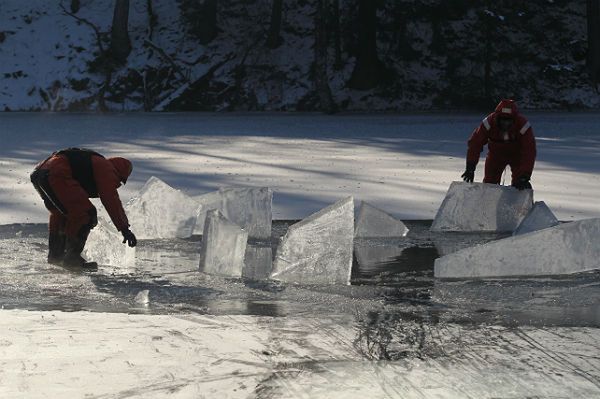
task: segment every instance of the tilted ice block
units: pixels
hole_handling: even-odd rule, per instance
[[[270,239],[271,235],[272,215],[272,191],[268,188],[265,187],[261,188],[220,188],[218,192],[209,193],[195,198],[201,206],[198,213],[196,233],[201,233],[200,226],[204,225],[205,216],[207,212],[213,209],[218,209],[231,221],[246,230],[250,237],[262,239]]]
[[[198,211],[195,228],[194,229],[194,234],[203,234],[205,221],[207,213],[211,210],[222,210],[222,197],[219,191],[215,191],[195,197],[194,199],[198,205]]]
[[[354,202],[351,196],[323,209],[290,227],[282,239],[278,248],[271,277],[277,280],[308,284],[349,284],[352,265],[352,260],[354,225]]]
[[[558,220],[551,210],[547,206],[542,200],[541,202],[536,202],[525,218],[514,232],[513,235],[519,235],[555,226],[559,224]]]
[[[244,264],[244,258],[248,237],[248,233],[235,224],[230,221],[218,210],[212,210],[208,212],[202,239],[201,249],[200,270],[207,273],[233,277],[241,277]]]
[[[367,238],[384,237],[404,237],[408,233],[408,229],[403,222],[397,219],[383,211],[363,201],[361,204],[355,224],[355,237]]]
[[[132,267],[135,263],[135,248],[131,248],[127,245],[122,243],[123,237],[110,222],[102,218],[98,218],[98,224],[90,233],[84,249],[84,258],[89,261],[94,261],[101,265],[108,265],[124,267]]]
[[[269,246],[265,246],[247,245],[244,261],[244,267],[242,272],[242,276],[248,279],[255,280],[263,280],[268,278],[272,270],[272,248]]]
[[[431,231],[452,231],[513,232],[525,217],[533,205],[533,190],[518,190],[512,187],[502,186],[494,184],[480,183],[452,182],[431,226]]]
[[[135,233],[138,239],[173,238],[186,238],[191,236],[196,222],[198,205],[193,199],[180,191],[173,188],[156,177],[151,177],[144,186],[137,197],[132,199],[125,207],[131,226],[131,230]]]
[[[434,276],[442,278],[464,278],[567,274],[592,270],[600,268],[600,246],[597,241],[600,234],[600,219],[589,219],[568,223],[523,235],[515,236],[465,249],[443,257],[436,259],[434,269]]]
[[[227,218],[241,227],[248,232],[249,237],[264,239],[270,239],[271,235],[272,219],[272,190],[265,187],[263,188],[220,188],[219,192],[222,197],[222,212]]]

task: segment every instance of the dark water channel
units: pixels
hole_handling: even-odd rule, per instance
[[[306,286],[256,279],[230,279],[198,273],[200,238],[141,241],[137,249],[135,266],[121,267],[102,266],[94,273],[73,272],[45,263],[47,248],[45,225],[0,225],[0,306],[5,309],[51,310],[167,314],[187,313],[283,316],[289,315],[324,316],[346,314],[360,315],[362,322],[383,325],[404,320],[421,323],[451,322],[465,324],[560,326],[600,326],[600,273],[587,273],[549,278],[446,281],[433,279],[433,267],[435,258],[462,248],[503,238],[495,234],[473,234],[433,233],[429,231],[430,221],[404,221],[410,229],[408,237],[391,240],[355,240],[354,259],[350,286]],[[256,250],[256,268],[259,275],[264,262],[275,254],[278,238],[284,234],[291,222],[274,222],[271,246],[267,243],[251,243]]]

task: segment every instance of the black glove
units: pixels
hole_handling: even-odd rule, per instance
[[[130,248],[131,247],[135,247],[137,244],[137,240],[134,234],[128,229],[122,231],[123,239],[122,243],[126,243],[126,241]]]
[[[532,189],[532,186],[530,182],[530,178],[528,175],[525,175],[521,176],[517,179],[515,181],[512,185],[519,190],[528,189]]]
[[[467,162],[465,171],[461,176],[463,180],[463,181],[471,183],[474,181],[474,177],[476,166],[476,164],[471,162]]]

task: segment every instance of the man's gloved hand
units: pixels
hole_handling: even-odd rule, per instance
[[[524,176],[520,176],[518,179],[517,178],[513,184],[513,186],[519,190],[528,189],[532,189],[532,186],[530,182],[530,177],[527,175],[522,175]]]
[[[471,183],[474,181],[474,175],[476,167],[476,164],[475,164],[471,162],[467,162],[465,171],[461,176],[463,180],[463,181]]]
[[[137,240],[134,234],[128,229],[122,231],[123,239],[122,243],[126,243],[126,241],[130,248],[131,247],[135,247],[137,244]]]

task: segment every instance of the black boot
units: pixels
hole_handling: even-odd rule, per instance
[[[49,233],[49,249],[47,261],[51,264],[57,265],[61,265],[65,254],[66,236],[62,233]]]
[[[66,237],[66,244],[65,255],[63,261],[63,266],[71,268],[76,268],[97,269],[97,264],[94,262],[87,262],[81,255],[89,234],[89,229],[80,232],[79,236],[73,237]]]

